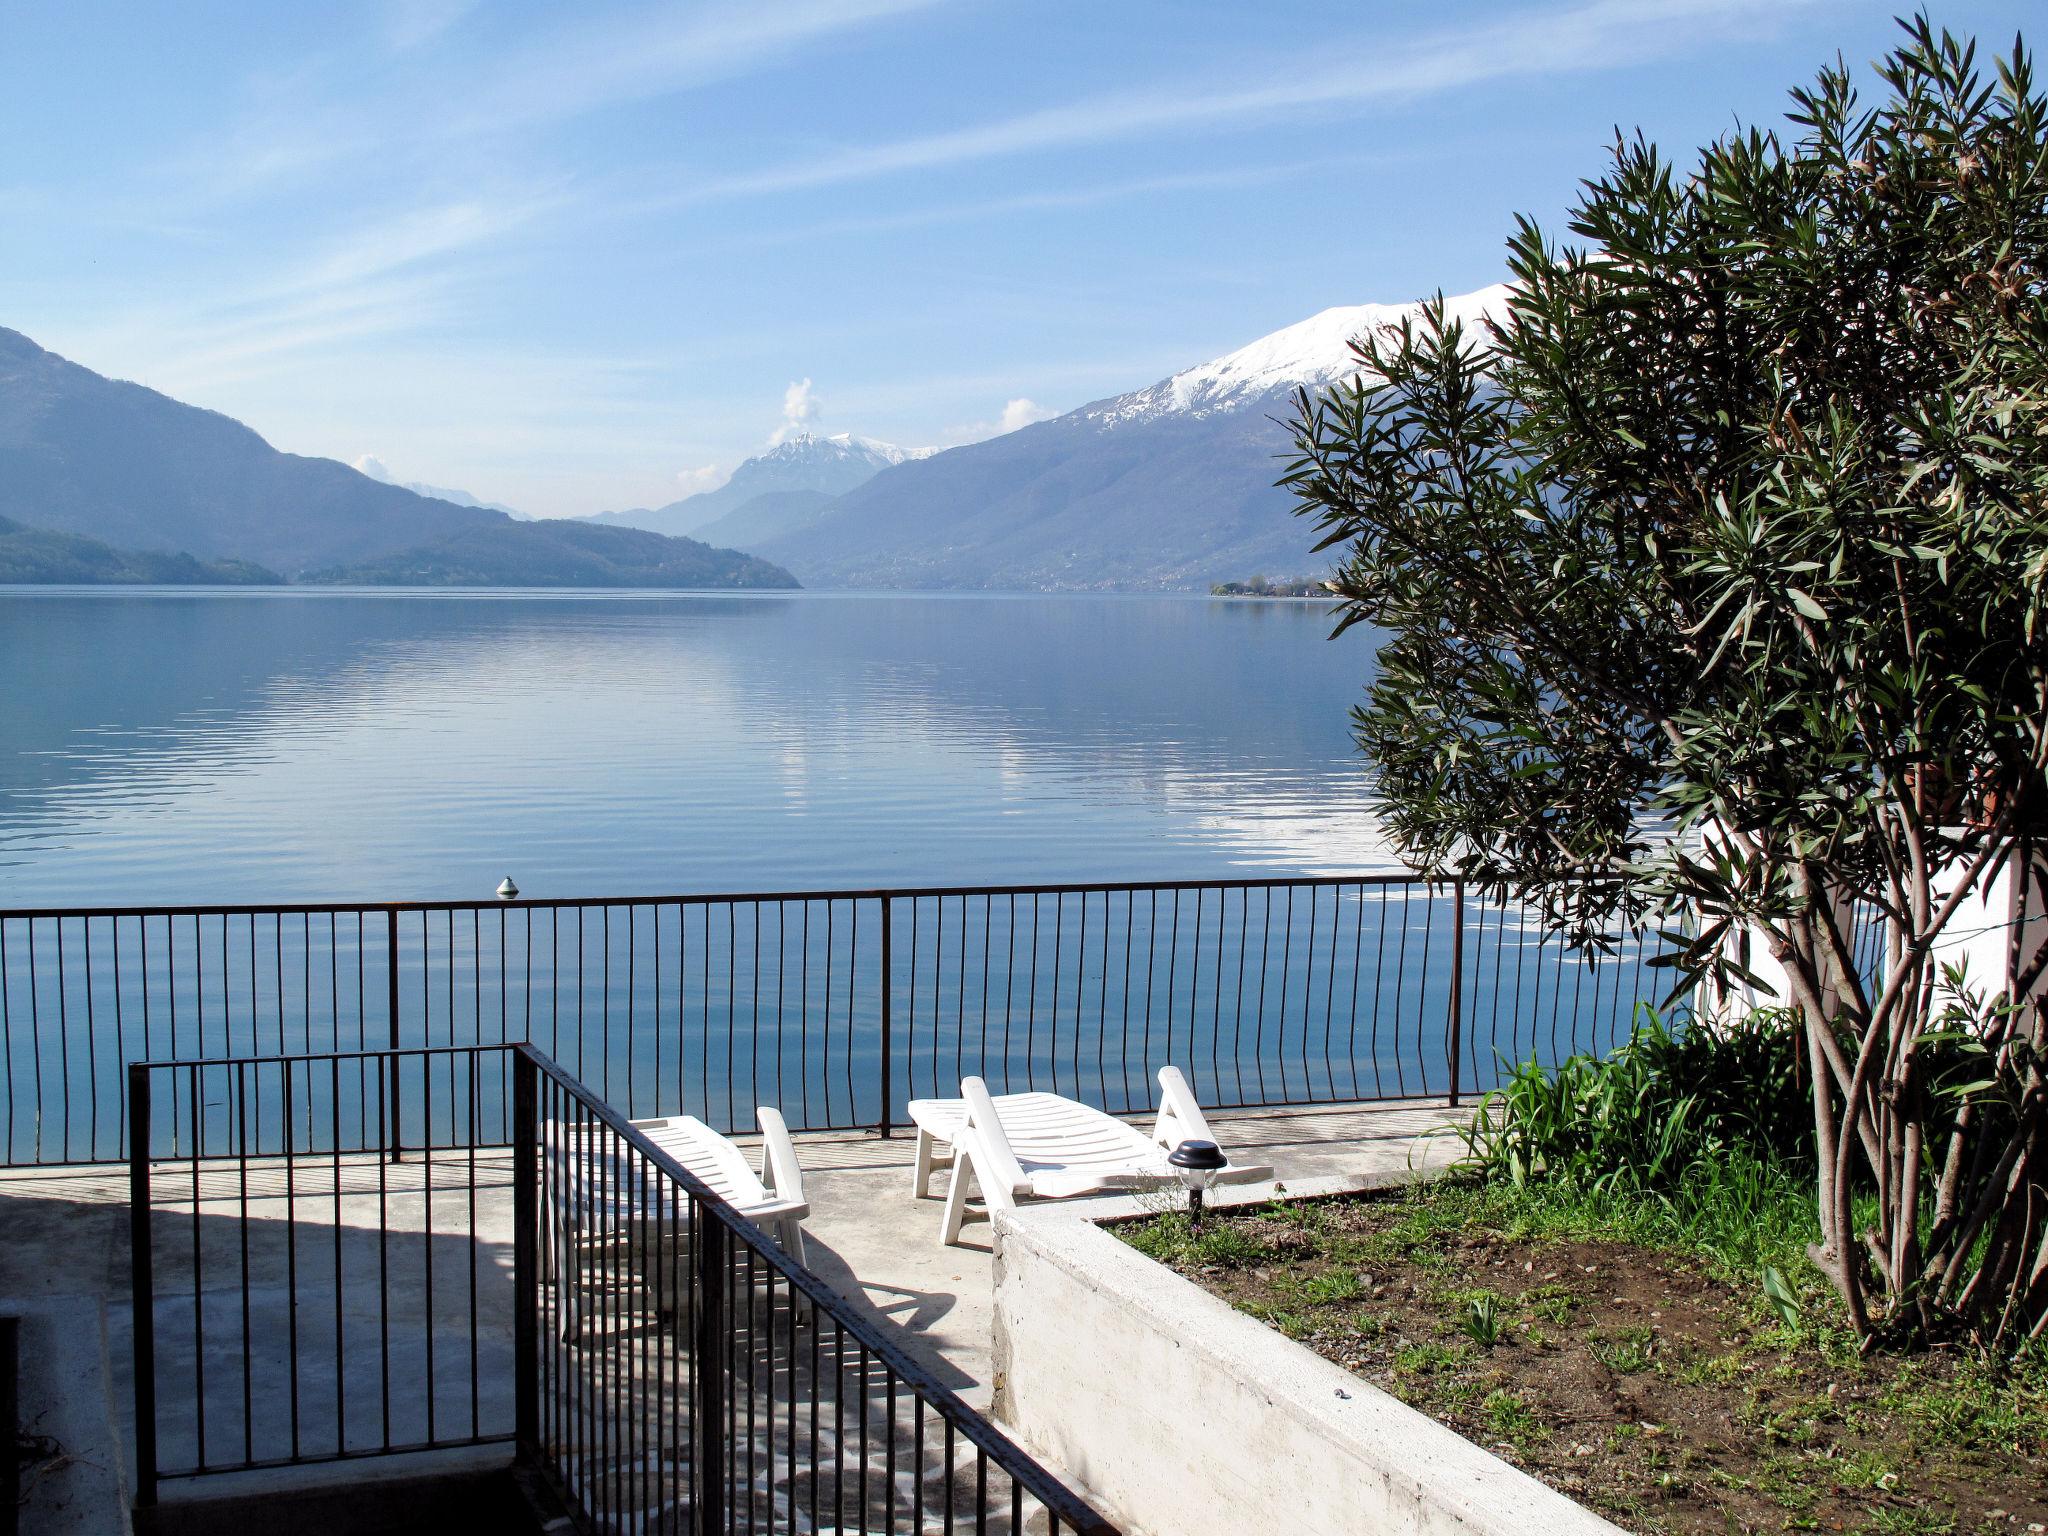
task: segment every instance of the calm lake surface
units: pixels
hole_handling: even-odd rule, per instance
[[[0,601],[0,906],[486,897],[508,872],[528,897],[1333,872],[1389,867],[1346,722],[1372,667],[1365,633],[1332,643],[1324,604],[1167,597],[780,594],[759,596],[6,588]]]

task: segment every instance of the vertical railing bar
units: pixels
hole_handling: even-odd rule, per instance
[[[1169,944],[1165,1018],[1163,1023],[1165,1038],[1163,1057],[1165,1062],[1172,1064],[1178,968],[1178,937],[1180,921],[1181,891],[1175,888],[1173,894],[1169,931]]]
[[[1025,1067],[1027,1083],[1033,1080],[1035,1072],[1036,1008],[1036,996],[1039,970],[1040,912],[1040,893],[1032,892],[1030,904],[1031,938],[1029,949],[1027,991],[1027,1030],[1025,1052]]]
[[[13,1164],[15,1156],[15,1054],[12,1021],[11,989],[7,960],[7,921],[0,917],[0,1051],[4,1051],[5,1074],[6,1120],[4,1147],[7,1163]],[[146,922],[143,926],[144,940],[144,976],[145,1000],[147,993]],[[148,1014],[144,1007],[145,1059],[151,1054],[148,1048]]]
[[[341,1063],[338,1055],[330,1060],[330,1091],[335,1128],[333,1140],[334,1226],[335,1377],[336,1383],[336,1453],[346,1454],[346,1396],[345,1305],[343,1255],[343,1166],[340,1129],[341,1103]]]
[[[423,1318],[425,1387],[426,1439],[430,1443],[436,1438],[437,1412],[436,1336],[434,1294],[434,1223],[433,1204],[434,1182],[434,1141],[431,1098],[432,1056],[421,1055],[423,1120],[419,1166],[422,1176],[422,1243],[424,1286]]]
[[[301,1458],[299,1349],[295,1183],[295,1148],[292,1061],[282,1062],[281,1132],[283,1143],[285,1182],[285,1230],[287,1261],[286,1305],[288,1338],[289,1415],[291,1458],[295,1463]],[[309,1074],[308,1095],[311,1091]]]
[[[86,1066],[90,1108],[87,1144],[89,1155],[98,1156],[100,1050],[98,1044],[92,954],[92,917],[88,914],[82,920],[86,994],[87,1056]]]
[[[1289,978],[1292,962],[1292,944],[1295,886],[1290,884],[1285,887],[1286,897],[1283,931],[1282,957],[1278,988],[1280,1008],[1276,1026],[1280,1102],[1288,1100],[1288,1055],[1286,1029],[1288,1016]],[[1266,1098],[1262,1087],[1262,1101]]]
[[[1061,967],[1064,945],[1064,892],[1055,895],[1055,918],[1051,981],[1052,1010],[1048,1026],[1048,1062],[1051,1078],[1051,1091],[1057,1094],[1059,1090],[1058,1076],[1059,1054],[1058,1022],[1061,987]],[[1034,981],[1036,973],[1035,955],[1034,957]]]
[[[391,1056],[391,1072],[374,1074],[378,1099],[378,1154],[376,1160],[378,1183],[378,1223],[377,1227],[379,1300],[378,1307],[381,1443],[384,1449],[391,1447],[389,1257],[388,1184],[389,1168],[396,1158],[383,1155],[382,1148],[388,1143],[395,1147],[396,1054]]]
[[[235,1114],[237,1155],[239,1217],[238,1223],[241,1290],[240,1301],[242,1340],[242,1400],[245,1460],[255,1461],[253,1418],[253,1351],[251,1347],[252,1299],[249,1244],[248,1117],[247,1081],[249,1069],[255,1063],[237,1063],[235,1067]]]
[[[400,1161],[402,1154],[402,1125],[399,1111],[401,1103],[399,1076],[400,1016],[399,911],[394,907],[386,910],[387,1012],[387,1042],[391,1054],[388,1059],[389,1157],[393,1163]]]
[[[893,1073],[892,995],[894,989],[893,970],[891,897],[885,893],[880,897],[880,972],[881,982],[879,1002],[881,1095],[880,1136],[886,1140],[892,1137]],[[913,900],[912,993],[910,1021],[914,1039],[915,1023],[914,991],[916,962],[915,927],[918,903]],[[933,1043],[936,1052],[938,992],[935,976]]]
[[[737,939],[736,906],[731,900],[724,903],[727,914],[726,975],[726,1020],[724,1066],[724,1077],[726,1093],[726,1116],[723,1128],[729,1132],[741,1126],[736,1098],[736,1048]]]
[[[812,903],[807,899],[800,903],[800,949],[798,1017],[799,1033],[799,1078],[801,1100],[805,1117],[809,1121],[811,1075],[808,1036],[809,1013],[808,1002],[810,972],[809,923]]]
[[[473,1437],[480,1433],[480,1396],[478,1296],[477,1148],[480,1141],[478,1115],[481,1084],[479,1047],[472,1045],[465,1053],[468,1065],[467,1102],[468,1142],[468,1285],[467,1300],[469,1333],[468,1344],[470,1391],[470,1432]],[[515,1211],[515,1247],[517,1219]]]
[[[40,1008],[41,971],[36,959],[36,927],[35,918],[25,919],[29,976],[29,998],[31,1055],[34,1084],[34,1112],[33,1161],[39,1164],[43,1161],[43,1135],[46,1119],[43,1088],[42,1039]],[[176,1133],[176,1096],[174,1087],[174,1141]],[[172,1014],[175,1021],[175,1000]]]
[[[727,1528],[725,1501],[727,1445],[723,1431],[726,1413],[726,1289],[728,1261],[727,1227],[694,1196],[690,1221],[695,1241],[697,1312],[693,1354],[696,1376],[692,1406],[695,1419],[693,1466],[697,1487],[692,1512],[692,1536],[723,1536]]]
[[[197,1453],[195,1465],[202,1470],[207,1466],[206,1445],[206,1413],[203,1266],[201,1160],[204,1139],[199,1093],[200,1067],[186,1068],[189,1108],[193,1129],[192,1172],[193,1307],[194,1327],[194,1385]]]
[[[1423,887],[1423,973],[1418,986],[1417,1011],[1417,1061],[1421,1093],[1426,1096],[1431,1091],[1426,1042],[1430,1030],[1427,1007],[1435,926],[1437,903],[1434,887]]]
[[[1255,1022],[1254,1061],[1259,1087],[1259,1103],[1268,1103],[1264,1071],[1265,997],[1270,954],[1272,887],[1264,887],[1261,964]]]
[[[964,1046],[965,1020],[965,993],[968,971],[967,935],[969,930],[969,898],[963,894],[960,898],[956,964],[956,1013],[953,1040],[954,1068],[951,1081],[956,1084],[963,1080],[965,1074],[961,1070]],[[935,1044],[933,1053],[932,1074],[934,1096],[938,1093],[938,1052]]]
[[[1463,1019],[1463,977],[1465,953],[1465,881],[1459,879],[1452,882],[1453,905],[1452,956],[1447,1007],[1448,1073],[1448,1103],[1453,1109],[1459,1106],[1461,1089]]]
[[[851,1123],[859,1124],[859,1099],[853,1072],[857,988],[859,969],[860,901],[852,897],[849,901],[849,949],[847,973],[848,992],[846,1022],[846,1037],[847,1049],[845,1059],[846,1083]]]
[[[139,1062],[128,1066],[129,1210],[130,1277],[134,1358],[133,1371],[135,1448],[137,1468],[136,1502],[142,1508],[154,1507],[158,1496],[158,1435],[156,1377],[154,1261],[152,1222],[151,1156],[152,1152],[150,1066]]]
[[[1334,998],[1337,987],[1337,952],[1342,906],[1342,887],[1332,887],[1332,906],[1327,978],[1325,989],[1325,1019],[1323,1041],[1323,1054],[1328,1095],[1333,1102],[1338,1096],[1334,1081],[1334,1063],[1332,1054],[1334,1009]]]

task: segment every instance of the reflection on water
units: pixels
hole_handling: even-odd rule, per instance
[[[1371,664],[1363,634],[1332,645],[1322,606],[1155,598],[815,595],[733,596],[83,591],[0,589],[0,905],[485,896],[508,870],[531,896],[1342,871],[1387,866],[1345,720]]]

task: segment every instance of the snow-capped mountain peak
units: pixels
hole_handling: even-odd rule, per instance
[[[757,456],[755,461],[775,464],[838,459],[872,462],[880,468],[931,456],[936,448],[906,448],[857,434],[843,433],[820,437],[804,431],[789,437]]]
[[[1147,388],[1084,408],[1087,414],[1105,422],[1119,422],[1173,412],[1201,415],[1244,408],[1277,392],[1305,385],[1325,385],[1358,372],[1350,344],[1355,338],[1407,318],[1420,318],[1421,302],[1405,304],[1366,304],[1330,308],[1210,361],[1199,364]],[[1446,317],[1463,320],[1469,327],[1504,310],[1509,289],[1503,283],[1445,300]]]

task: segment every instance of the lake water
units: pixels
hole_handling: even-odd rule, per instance
[[[1651,984],[1640,953],[1595,968],[1565,954],[1509,907],[1407,883],[1302,881],[1393,869],[1347,726],[1372,662],[1366,634],[1331,643],[1322,604],[1154,597],[472,594],[0,590],[0,1162],[57,1162],[122,1154],[127,1063],[533,1041],[620,1107],[747,1128],[759,1102],[808,1127],[874,1125],[978,1072],[1003,1091],[1048,1087],[1123,1111],[1149,1107],[1159,1066],[1181,1065],[1209,1105],[1301,1103],[1429,1093],[1490,1081],[1499,1061],[1606,1046]],[[418,1055],[398,1077],[314,1065],[200,1069],[168,1098],[167,1145],[236,1149],[296,1099],[333,1136],[457,1137],[456,1081]],[[1070,882],[1122,889],[821,899],[624,901],[629,897]],[[238,905],[288,910],[26,919],[7,909]],[[409,902],[420,910],[293,911],[293,904]],[[534,905],[490,899],[508,872]],[[473,1102],[502,1117],[502,1084]]]
[[[1351,871],[1389,866],[1346,721],[1372,666],[1365,632],[1332,643],[1324,604],[1165,597],[941,595],[701,595],[32,589],[0,588],[0,906],[485,898],[508,872],[529,897]]]

